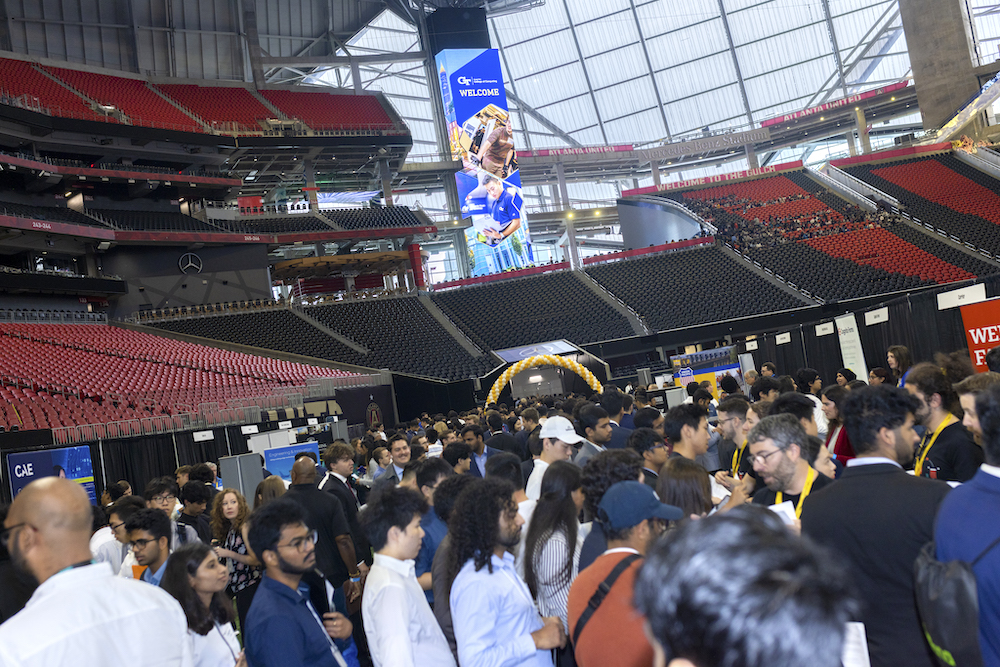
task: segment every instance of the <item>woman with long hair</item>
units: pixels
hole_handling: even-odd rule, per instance
[[[571,585],[578,573],[580,550],[583,541],[578,539],[580,526],[578,518],[583,506],[582,475],[580,468],[567,460],[550,464],[543,477],[540,496],[532,515],[525,542],[524,579],[533,597],[537,600],[540,613],[545,617],[558,616],[561,620],[568,636],[568,596]],[[568,664],[565,657],[560,653],[560,664]],[[567,648],[568,653],[572,656],[572,650]]]
[[[216,496],[212,510],[211,523],[214,538],[213,544],[222,543],[214,548],[217,557],[229,559],[231,563],[229,578],[229,593],[234,596],[241,628],[245,628],[245,620],[262,571],[261,564],[247,548],[247,534],[249,526],[246,521],[250,511],[245,499],[237,489],[225,488]]]
[[[905,386],[906,378],[912,363],[912,358],[908,348],[902,345],[891,345],[887,351],[887,362],[894,384],[900,387]]]
[[[839,463],[846,464],[848,460],[854,459],[856,455],[848,437],[847,431],[843,427],[843,419],[841,411],[842,405],[850,394],[850,390],[844,386],[836,385],[829,385],[821,392],[822,408],[828,422],[828,432],[824,445]]]
[[[194,667],[246,667],[247,663],[232,625],[234,614],[232,604],[223,592],[230,580],[227,570],[210,547],[199,541],[189,543],[176,550],[169,556],[160,586],[178,601],[185,614],[188,626],[188,637],[191,643]]]
[[[704,467],[694,461],[681,457],[675,457],[667,460],[660,470],[657,491],[661,502],[681,508],[686,517],[705,517],[713,507],[709,477]]]
[[[255,491],[253,509],[255,510],[267,502],[279,497],[284,494],[286,488],[281,478],[276,475],[271,475],[259,483]]]

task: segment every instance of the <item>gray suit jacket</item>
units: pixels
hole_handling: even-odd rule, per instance
[[[579,451],[573,459],[573,463],[582,468],[590,458],[607,449],[594,444],[588,441],[584,440]]]

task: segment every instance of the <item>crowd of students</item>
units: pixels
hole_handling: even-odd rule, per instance
[[[426,414],[393,430],[377,424],[355,442],[333,441],[319,461],[304,451],[292,466],[290,483],[268,475],[250,498],[217,480],[213,468],[202,462],[148,482],[139,497],[125,481],[109,485],[103,502],[91,506],[80,485],[53,476],[27,486],[4,513],[0,571],[0,665],[128,664],[214,667],[287,665],[464,667],[642,665],[747,666],[840,665],[845,641],[856,638],[874,666],[936,664],[914,601],[913,565],[923,544],[933,541],[939,559],[973,562],[1000,534],[1000,372],[975,373],[958,353],[911,366],[907,349],[895,345],[887,356],[888,370],[873,369],[866,384],[844,367],[828,385],[812,368],[796,369],[784,391],[774,363],[708,388],[692,382],[687,402],[664,410],[651,403],[645,387],[625,394],[612,386],[593,396],[541,397],[444,416]],[[1000,553],[989,549],[978,561],[980,648],[986,665],[1000,665]]]

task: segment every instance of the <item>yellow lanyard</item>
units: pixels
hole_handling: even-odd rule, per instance
[[[957,418],[953,414],[949,414],[933,433],[929,441],[926,441],[926,433],[924,443],[922,443],[921,450],[915,465],[915,475],[919,477],[922,473],[924,463],[926,458],[936,439],[945,428],[953,423],[957,422]]]
[[[747,444],[746,438],[742,444],[734,453],[732,461],[732,477],[739,479],[739,469]]]
[[[804,500],[808,495],[816,475],[816,470],[810,467],[807,476],[803,489],[799,497],[799,500],[795,510],[796,517],[801,518],[802,505]],[[781,504],[784,495],[779,491],[776,495],[775,504]]]

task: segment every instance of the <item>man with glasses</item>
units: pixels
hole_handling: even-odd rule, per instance
[[[106,563],[92,563],[89,545],[92,518],[88,496],[78,483],[55,477],[45,477],[26,486],[15,498],[3,525],[0,541],[11,553],[13,564],[25,575],[40,583],[27,606],[0,626],[0,665],[175,665],[187,667],[193,665],[185,615],[176,601],[163,590],[117,579]]]
[[[145,568],[139,578],[155,586],[159,587],[170,552],[171,521],[161,511],[146,508],[138,511],[125,522],[125,529],[129,535],[129,544],[138,565]]]
[[[804,502],[810,494],[832,483],[832,479],[819,473],[808,464],[803,449],[807,435],[799,420],[792,413],[765,417],[748,434],[748,453],[757,476],[765,485],[754,493],[751,502],[765,506],[780,505],[784,502],[791,502],[795,518],[790,524],[798,531]]]
[[[144,500],[140,497],[129,495],[118,499],[108,508],[109,525],[116,540],[120,543],[121,557],[119,566],[114,572],[120,576],[127,578],[135,578],[137,563],[129,545],[129,534],[125,527],[127,520],[138,511],[146,507]]]
[[[455,474],[450,465],[441,458],[432,458],[425,461],[417,471],[416,480],[418,488],[430,509],[423,513],[419,523],[423,532],[420,549],[415,560],[415,574],[429,604],[434,605],[432,573],[432,564],[437,549],[447,532],[447,524],[434,512],[434,494],[437,487],[443,480]]]
[[[247,662],[253,667],[269,667],[275,665],[299,665],[313,667],[357,667],[356,652],[342,652],[335,641],[350,638],[354,626],[343,614],[317,609],[311,599],[310,586],[303,581],[303,576],[314,571],[317,564],[316,550],[317,532],[306,525],[306,514],[301,505],[283,496],[256,509],[249,518],[249,546],[266,568],[250,608],[244,633]]]
[[[175,550],[184,545],[199,539],[197,531],[192,527],[174,520],[177,515],[179,489],[174,478],[167,476],[152,479],[146,486],[143,493],[147,508],[160,510],[167,516],[171,523],[170,549]]]
[[[659,473],[661,468],[668,458],[667,448],[662,436],[651,428],[637,428],[630,435],[627,441],[627,447],[637,452],[643,459],[644,483],[655,491],[657,486]]]

